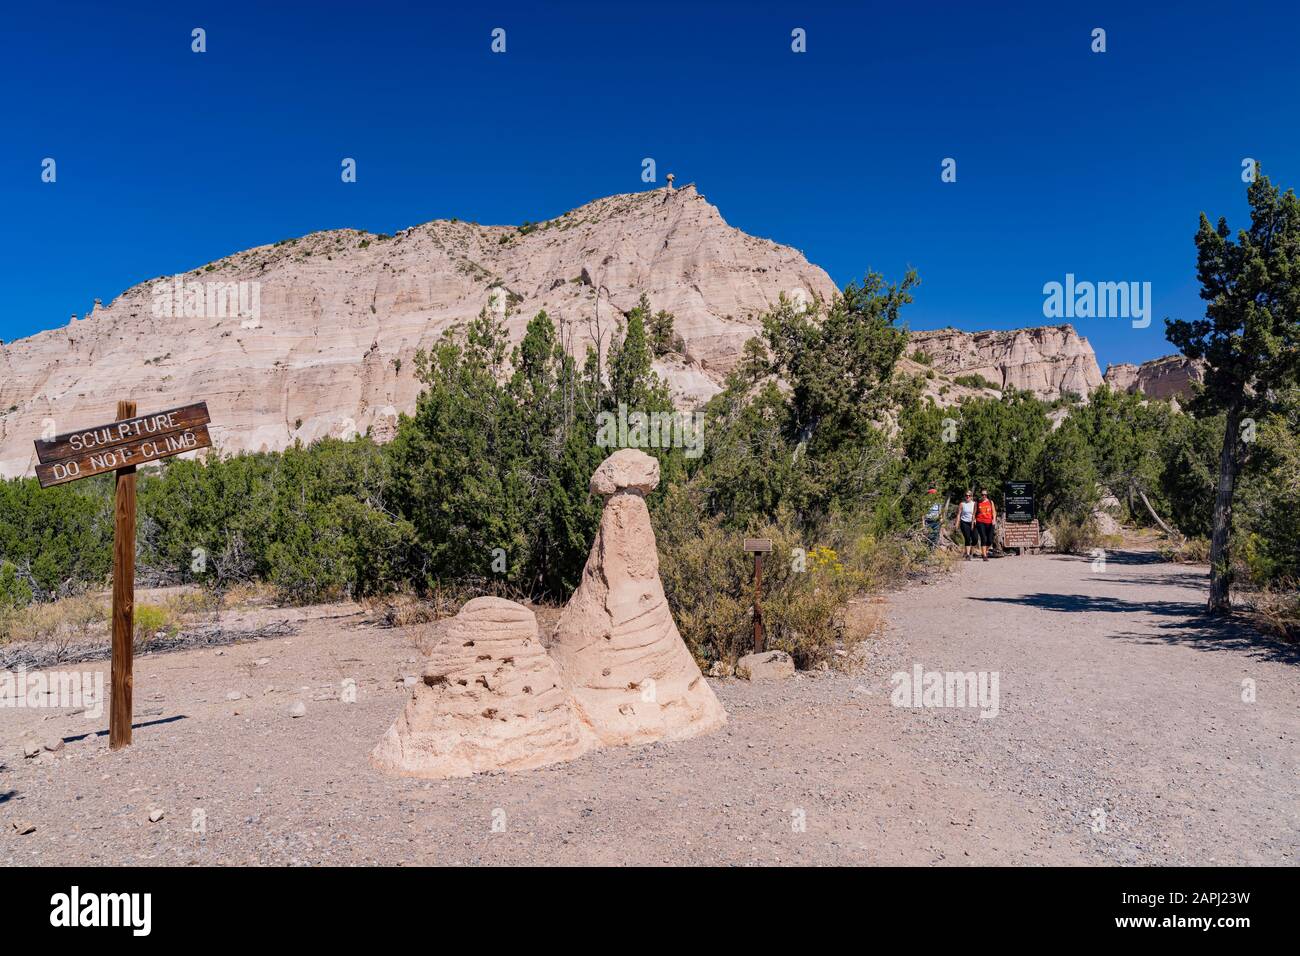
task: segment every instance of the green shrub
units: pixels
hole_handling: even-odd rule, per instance
[[[871,581],[872,571],[865,566],[863,552],[855,553],[853,564],[847,564],[830,544],[810,541],[797,531],[788,512],[774,522],[753,524],[745,530],[728,530],[719,516],[704,518],[690,491],[680,487],[667,490],[666,499],[657,509],[660,570],[670,608],[685,642],[703,668],[718,660],[730,664],[753,649],[754,555],[743,550],[743,537],[770,537],[774,551],[763,556],[762,597],[765,647],[790,652],[799,668],[809,668],[833,658],[835,650],[847,648],[859,637],[844,626],[844,603]]]
[[[957,384],[970,388],[1000,390],[1002,387],[977,374],[968,374],[957,376],[952,380]]]
[[[163,607],[151,604],[137,604],[133,611],[133,619],[134,641],[137,646],[145,646],[160,633],[167,635],[175,634],[180,628],[179,622]]]
[[[1054,540],[1054,550],[1061,553],[1085,554],[1100,546],[1101,541],[1099,531],[1094,520],[1090,516],[1085,518],[1066,517],[1050,523],[1049,528]]]
[[[0,561],[0,608],[19,609],[26,607],[33,600],[32,588],[18,575],[18,569],[13,563],[6,561]]]

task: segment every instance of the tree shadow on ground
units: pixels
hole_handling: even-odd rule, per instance
[[[1149,551],[1116,550],[1102,549],[1105,553],[1105,560],[1108,565],[1129,566],[1143,566],[1172,564],[1162,558],[1158,552]],[[1050,555],[1050,560],[1069,562],[1077,562],[1090,563],[1095,559],[1091,553],[1079,554],[1067,554],[1063,553]]]
[[[1131,584],[1141,586],[1164,586],[1203,590],[1208,596],[1208,571],[1172,572],[1164,573],[1157,577],[1122,577],[1113,575],[1108,571],[1098,573],[1094,575],[1100,582],[1116,584]]]
[[[1064,613],[1092,613],[1147,614],[1166,619],[1154,623],[1154,632],[1128,632],[1109,635],[1113,638],[1141,644],[1179,644],[1205,651],[1236,651],[1260,659],[1296,665],[1300,663],[1300,645],[1290,644],[1261,633],[1249,623],[1237,616],[1218,617],[1205,614],[1203,604],[1181,601],[1126,601],[1111,597],[1075,594],[1036,593],[1017,597],[968,597],[974,601],[1021,605]]]
[[[1202,612],[1190,619],[1163,622],[1156,625],[1157,633],[1124,633],[1113,635],[1114,638],[1140,644],[1180,644],[1204,651],[1235,651],[1257,659],[1300,666],[1300,645],[1286,642],[1262,633],[1251,624],[1238,616],[1222,617],[1211,616]]]

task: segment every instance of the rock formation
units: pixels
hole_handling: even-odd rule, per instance
[[[1178,355],[1170,355],[1136,365],[1125,363],[1108,366],[1103,379],[1115,390],[1132,393],[1139,392],[1151,399],[1164,400],[1174,399],[1184,401],[1193,395],[1194,385],[1204,380],[1205,363]]]
[[[342,228],[241,251],[183,274],[144,282],[58,328],[0,346],[0,478],[34,473],[33,439],[52,426],[56,432],[109,420],[126,381],[142,412],[206,400],[212,415],[211,436],[221,452],[279,450],[295,442],[369,431],[381,440],[390,436],[399,413],[412,410],[421,386],[415,375],[415,353],[486,308],[501,312],[514,342],[538,310],[548,311],[580,358],[597,331],[605,339],[644,291],[654,309],[672,312],[685,349],[654,362],[680,404],[694,408],[713,396],[782,292],[794,300],[835,296],[833,280],[796,250],[734,230],[692,185],[605,197],[544,222],[517,227],[438,220],[387,236]],[[913,333],[911,347],[931,353],[936,371],[952,376],[979,374],[998,387],[1027,388],[1046,399],[1087,392],[1102,381],[1089,343],[1068,326],[968,333],[951,329]],[[941,402],[967,395],[951,384]]]
[[[523,770],[571,759],[591,748],[685,738],[716,729],[727,717],[679,635],[668,608],[659,575],[656,545],[644,497],[659,484],[658,461],[642,452],[626,448],[611,455],[591,477],[591,492],[607,498],[598,533],[578,588],[562,614],[550,656],[542,646],[534,614],[520,604],[488,596],[468,601],[454,618],[433,630],[429,657],[407,705],[371,754],[372,765],[389,773],[428,778],[463,776],[490,770]]]
[[[725,723],[726,715],[683,642],[670,613],[659,576],[657,550],[644,495],[659,484],[658,461],[640,451],[625,448],[614,453],[597,470],[591,480],[591,492],[607,498],[598,531],[579,586],[561,616],[551,651],[575,700],[584,734],[601,745],[638,744],[661,739],[680,739],[710,731]]]
[[[572,700],[541,643],[534,613],[517,603],[494,597],[480,597],[467,602],[443,630],[407,705],[372,753],[372,763],[381,770],[412,777],[437,778],[464,776],[488,770],[524,770],[576,757],[586,749]]]
[[[74,323],[0,346],[0,478],[34,472],[33,443],[52,418],[56,432],[110,420],[125,381],[143,413],[207,399],[213,440],[223,452],[282,449],[295,441],[362,431],[411,409],[421,386],[415,376],[415,351],[431,348],[444,330],[471,319],[492,302],[511,307],[505,323],[514,342],[537,311],[547,310],[581,357],[598,323],[606,342],[618,319],[646,293],[654,309],[672,312],[687,353],[656,362],[680,401],[694,406],[712,396],[779,295],[834,295],[832,279],[796,250],[731,228],[692,185],[603,198],[550,220],[521,227],[436,221],[384,236],[347,229],[320,232],[236,253],[185,274],[141,283]],[[187,284],[181,297],[170,294],[177,277]]]
[[[998,389],[1017,388],[1031,391],[1039,398],[1053,400],[1072,393],[1084,398],[1103,381],[1094,352],[1086,339],[1080,336],[1070,324],[1003,331],[966,332],[955,329],[911,332],[908,354],[920,351],[929,356],[933,369],[950,377],[979,375]]]

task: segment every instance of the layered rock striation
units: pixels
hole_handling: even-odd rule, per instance
[[[207,399],[214,441],[222,451],[277,450],[300,441],[367,431],[389,432],[399,412],[412,410],[420,385],[415,376],[415,353],[432,347],[443,331],[470,320],[486,307],[502,313],[515,342],[538,310],[548,311],[579,356],[598,334],[606,344],[619,318],[647,294],[653,309],[673,312],[684,350],[655,363],[683,404],[695,405],[712,396],[779,295],[832,297],[836,289],[829,276],[795,249],[748,235],[728,225],[693,186],[605,197],[545,222],[517,227],[439,220],[384,236],[352,230],[332,230],[239,252],[182,275],[146,281],[62,327],[0,346],[0,477],[33,473],[33,442],[51,423],[56,432],[111,420],[117,399],[130,396],[143,412]]]
[[[670,613],[659,576],[656,544],[644,497],[659,484],[658,461],[640,451],[625,448],[608,457],[591,478],[591,491],[608,499],[579,587],[562,614],[549,655],[542,645],[533,613],[518,603],[491,597],[471,599],[445,627],[438,628],[423,674],[404,709],[371,754],[372,765],[386,772],[426,778],[456,777],[491,770],[524,770],[573,758],[592,748],[688,738],[723,726],[727,716],[681,638]]]
[[[967,332],[951,329],[911,332],[908,352],[924,352],[935,370],[953,378],[978,375],[999,391],[1011,388],[1030,391],[1041,399],[1052,400],[1073,395],[1085,397],[1104,381],[1092,346],[1069,324],[1002,331]]]
[[[1132,393],[1141,393],[1150,399],[1184,401],[1194,394],[1195,386],[1204,380],[1205,363],[1178,355],[1170,355],[1136,365],[1125,363],[1108,366],[1103,379],[1114,390]]]
[[[592,476],[591,491],[606,498],[600,525],[579,586],[561,616],[551,650],[573,694],[584,732],[601,745],[641,744],[661,739],[678,740],[713,730],[725,723],[726,715],[681,638],[669,610],[659,574],[657,549],[644,495],[659,484],[658,461],[636,449],[623,449],[610,456]]]
[[[490,770],[525,770],[576,757],[587,749],[577,723],[577,713],[555,665],[542,646],[534,613],[516,602],[494,597],[480,597],[467,602],[441,633],[406,706],[372,753],[372,764],[381,770],[407,776],[431,778],[459,777]]]

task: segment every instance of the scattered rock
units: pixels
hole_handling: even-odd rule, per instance
[[[165,811],[159,808],[155,808],[150,810],[148,817],[150,823],[156,823],[163,819],[165,815]]]
[[[238,691],[231,691],[226,696],[227,701],[238,701],[244,698],[243,693]]]
[[[787,652],[776,650],[772,650],[742,656],[736,663],[736,676],[752,681],[779,680],[795,676],[795,668],[793,660]]]
[[[716,660],[711,664],[708,676],[715,678],[725,678],[734,675],[734,666],[727,662],[720,660]]]
[[[44,750],[51,752],[59,752],[65,747],[65,741],[60,737],[54,737],[44,742]]]
[[[20,835],[27,835],[35,832],[36,826],[28,821],[14,820],[11,825],[16,832]]]
[[[265,657],[256,660],[254,663],[255,666],[264,666],[270,663],[272,659]]]
[[[28,741],[23,743],[23,749],[24,757],[29,759],[34,758],[40,754],[42,750],[41,745],[32,741]]]
[[[288,708],[288,716],[292,718],[300,718],[306,715],[306,706],[304,702],[300,701],[296,701]]]

